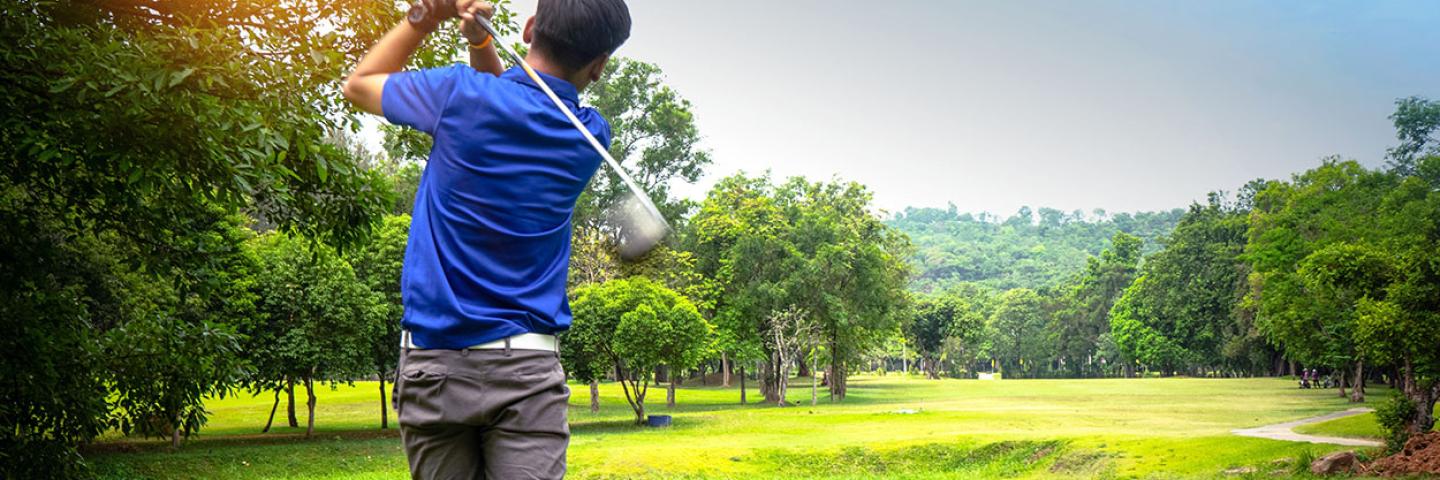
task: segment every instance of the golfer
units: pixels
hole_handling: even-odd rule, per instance
[[[435,140],[416,195],[401,282],[404,307],[400,368],[394,398],[412,476],[418,479],[550,479],[563,477],[569,434],[566,416],[569,393],[554,335],[572,324],[566,289],[572,217],[576,200],[603,160],[551,101],[519,67],[503,71],[492,39],[473,28],[478,16],[488,20],[494,9],[488,2],[473,0],[422,0],[412,5],[406,20],[391,30],[369,51],[344,82],[344,95],[362,110],[427,133]],[[531,45],[525,59],[597,139],[608,146],[611,136],[609,125],[594,109],[579,107],[579,92],[600,77],[611,54],[628,38],[631,21],[624,0],[539,0],[535,15],[524,25],[523,40]],[[472,64],[415,71],[401,71],[424,38],[452,17],[464,20]]]

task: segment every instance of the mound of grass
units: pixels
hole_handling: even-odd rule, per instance
[[[1380,426],[1374,413],[1367,413],[1318,423],[1299,426],[1294,429],[1297,433],[1348,438],[1379,439],[1384,437],[1384,433]]]

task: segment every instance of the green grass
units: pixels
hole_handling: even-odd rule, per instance
[[[602,385],[602,412],[588,413],[588,388],[573,385],[569,462],[571,478],[916,478],[1213,478],[1232,468],[1251,467],[1259,479],[1279,470],[1289,471],[1294,458],[1342,449],[1232,436],[1231,429],[1288,421],[1352,407],[1326,390],[1296,390],[1288,380],[1273,379],[944,380],[892,377],[855,376],[848,399],[833,405],[821,397],[819,406],[810,406],[808,380],[798,380],[789,397],[799,406],[738,405],[738,388],[690,387],[679,390],[676,410],[665,409],[663,389],[651,388],[650,413],[674,413],[676,426],[666,429],[637,428],[616,384]],[[241,395],[207,403],[214,415],[202,435],[173,453],[157,441],[114,438],[93,448],[88,457],[103,478],[330,479],[335,478],[386,479],[406,477],[405,461],[395,430],[378,431],[379,403],[376,383],[320,389],[316,438],[304,440],[290,427],[259,436],[273,397]]]
[[[1379,439],[1385,436],[1374,413],[1366,413],[1324,422],[1300,426],[1293,429],[1299,433],[1350,438]]]

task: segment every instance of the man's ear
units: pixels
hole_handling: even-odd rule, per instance
[[[528,45],[532,43],[533,39],[533,29],[535,21],[535,17],[532,16],[527,20],[522,33],[522,39],[524,43]]]
[[[599,81],[605,70],[610,56],[608,53],[591,62],[586,71],[586,77],[591,83]]]

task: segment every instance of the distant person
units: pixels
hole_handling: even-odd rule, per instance
[[[405,450],[413,478],[551,479],[564,477],[569,433],[566,416],[569,394],[554,335],[571,326],[566,290],[572,219],[576,201],[603,160],[519,66],[503,72],[494,41],[472,22],[493,16],[494,7],[482,0],[419,0],[410,9],[406,20],[389,31],[364,57],[344,83],[344,95],[362,110],[429,134],[435,140],[416,195],[401,282],[404,308],[401,365],[394,396]],[[611,54],[629,37],[631,18],[624,0],[539,0],[533,17],[524,25],[523,40],[531,44],[526,60],[598,140],[609,146],[611,127],[593,108],[579,108],[579,93],[602,75]],[[452,18],[461,18],[474,68],[460,65],[415,71],[401,71],[424,38]]]

